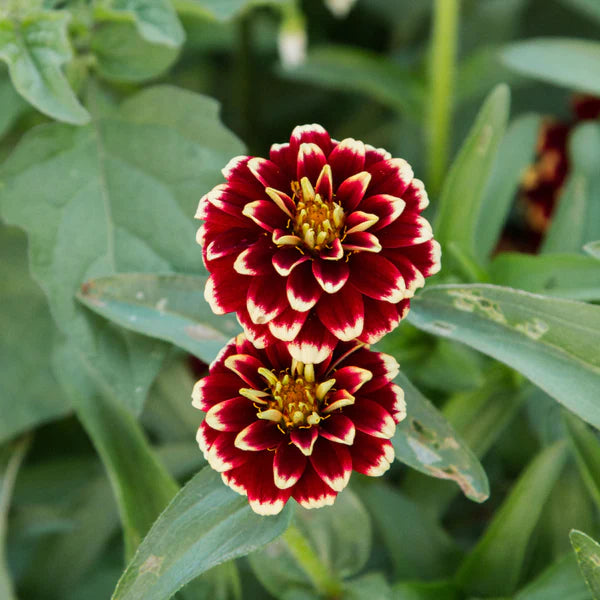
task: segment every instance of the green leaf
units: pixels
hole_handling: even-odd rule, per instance
[[[173,0],[174,6],[178,12],[184,13],[221,20],[229,20],[240,15],[245,12],[254,7],[264,5],[275,5],[284,3],[288,0]]]
[[[214,316],[203,296],[206,276],[138,274],[133,273],[111,276],[88,281],[77,295],[78,299],[91,309],[125,328],[147,335],[168,341],[188,351],[207,363],[213,360],[226,342],[241,330],[233,317]]]
[[[469,594],[493,595],[513,593],[517,587],[523,568],[527,546],[543,507],[565,463],[567,454],[565,444],[560,442],[543,450],[530,464],[520,476],[509,495],[495,515],[483,536],[465,560],[457,575],[458,582]]]
[[[576,128],[571,135],[569,142],[569,155],[572,166],[572,171],[561,195],[542,247],[542,252],[580,252],[586,243],[600,238],[600,173],[598,167],[600,163],[600,124],[584,123]]]
[[[541,122],[541,118],[536,115],[524,115],[514,120],[508,128],[505,135],[500,144],[491,174],[486,184],[475,230],[475,241],[474,245],[476,258],[486,260],[495,248],[514,200],[515,194],[521,182],[521,176],[524,170],[532,161]]]
[[[371,514],[375,529],[384,543],[386,554],[393,567],[393,578],[433,579],[449,575],[456,566],[460,553],[457,547],[435,519],[426,514],[418,500],[413,500],[384,482],[359,480],[360,484],[355,488]],[[403,515],[400,520],[397,515]]]
[[[343,598],[346,600],[396,600],[391,588],[382,574],[378,573],[368,573],[358,578],[346,583],[343,592]]]
[[[513,600],[590,600],[590,594],[579,571],[575,557],[572,553],[569,553],[542,572],[535,580],[519,591]]]
[[[551,298],[493,285],[444,285],[429,287],[413,299],[408,319],[413,325],[431,333],[462,342],[516,369],[566,407],[593,425],[600,426],[600,407],[597,393],[600,382],[600,307],[569,300]]]
[[[35,11],[29,13],[18,21],[0,17],[0,59],[7,63],[12,82],[18,92],[37,109],[55,119],[69,123],[81,125],[89,122],[90,116],[77,99],[61,69],[62,65],[71,60],[72,54],[67,34],[67,28],[70,18],[69,13],[58,11]]]
[[[0,280],[2,284],[2,309],[0,313],[0,363],[3,367],[0,382],[0,442],[47,421],[64,415],[71,410],[51,370],[51,343],[39,343],[43,340],[51,340],[55,330],[43,293],[30,277],[27,269],[26,242],[25,236],[17,230],[0,225]]]
[[[17,93],[10,81],[3,73],[0,73],[0,138],[8,131],[18,117],[24,112],[28,105],[24,101]]]
[[[142,37],[149,42],[168,46],[177,47],[181,46],[185,39],[185,34],[170,0],[102,0],[94,5],[94,15],[97,20],[124,20],[133,22]]]
[[[177,495],[155,523],[120,580],[113,596],[113,600],[167,600],[183,585],[201,573],[216,565],[236,557],[245,555],[273,540],[285,530],[289,522],[291,511],[289,505],[277,516],[265,517],[253,513],[246,498],[235,493],[223,484],[218,473],[207,467],[198,473]]]
[[[103,21],[94,28],[90,42],[90,46],[96,60],[96,66],[100,75],[109,80],[129,82],[142,82],[160,76],[171,67],[178,57],[179,51],[177,47],[150,42],[142,37],[132,23]]]
[[[584,245],[583,250],[592,257],[596,259],[600,259],[600,240],[596,241],[590,242]]]
[[[92,440],[106,468],[118,503],[125,539],[127,556],[131,557],[152,524],[177,491],[178,487],[151,449],[140,426],[132,415],[122,404],[106,395],[96,391],[94,365],[89,363],[73,344],[62,344],[55,354],[55,369],[63,388],[67,391],[78,416]]]
[[[408,416],[397,426],[395,435],[392,441],[397,459],[426,474],[437,478],[453,480],[467,497],[477,502],[482,502],[489,497],[489,484],[485,473],[479,461],[446,420],[428,400],[411,383],[401,372],[394,381],[404,390]]]
[[[600,4],[598,4],[596,0],[562,0],[562,3],[578,11],[583,15],[589,17],[596,20],[600,22]]]
[[[333,506],[314,511],[297,507],[295,511],[295,524],[310,545],[327,572],[335,578],[346,578],[354,575],[362,569],[369,557],[371,546],[371,525],[369,515],[359,498],[348,488],[339,494]],[[276,540],[265,547],[251,554],[249,560],[256,577],[267,590],[276,597],[280,595],[282,589],[293,588],[311,591],[314,587],[308,575],[297,562],[283,537]],[[350,522],[352,527],[347,527]]]
[[[444,246],[454,245],[463,255],[474,256],[476,228],[484,197],[484,188],[492,172],[496,155],[506,127],[509,112],[510,94],[507,85],[499,85],[493,90],[484,103],[446,178],[439,201],[439,208],[434,228],[437,240]]]
[[[600,441],[585,423],[571,415],[564,415],[564,419],[575,456],[579,470],[589,492],[598,507],[600,508]]]
[[[597,259],[577,254],[558,254],[536,255],[508,252],[498,254],[490,265],[490,275],[493,283],[541,294],[584,301],[600,300],[600,270]]]
[[[19,468],[29,446],[30,438],[24,438],[12,445],[0,448],[0,597],[4,600],[16,600],[11,579],[5,559],[5,543],[7,524],[7,517],[10,506],[13,489]]]
[[[165,344],[114,327],[91,313],[76,301],[75,294],[85,280],[124,271],[169,271],[173,269],[191,273],[201,270],[201,251],[196,243],[193,219],[199,196],[221,180],[220,169],[232,156],[243,151],[240,143],[218,122],[218,106],[214,101],[189,92],[168,87],[145,89],[128,100],[116,112],[96,117],[90,127],[78,128],[56,124],[30,130],[0,169],[0,208],[6,220],[23,228],[29,235],[31,272],[47,294],[52,314],[60,329],[80,350],[84,359],[93,366],[102,385],[134,411],[140,411],[148,388],[162,361]]]
[[[582,532],[573,529],[569,536],[578,561],[579,567],[592,594],[593,600],[600,600],[600,544]]]
[[[419,582],[400,582],[394,585],[393,591],[395,595],[393,596],[394,600],[462,600],[463,596],[460,594],[455,585],[450,582],[433,582],[429,583]]]
[[[537,38],[510,44],[503,49],[501,54],[503,62],[510,68],[521,74],[568,88],[587,92],[598,95],[600,91],[600,43],[589,40],[552,37],[554,38]]]
[[[311,49],[304,63],[292,69],[281,69],[281,75],[287,78],[311,83],[338,90],[343,90],[365,94],[394,109],[408,114],[415,118],[422,116],[422,106],[424,95],[424,88],[414,75],[404,67],[389,60],[382,59],[381,55],[353,47],[337,46],[323,46]]]

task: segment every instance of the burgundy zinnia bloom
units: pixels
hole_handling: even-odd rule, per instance
[[[387,470],[395,455],[390,440],[395,432],[395,425],[406,416],[403,389],[390,382],[398,372],[398,364],[391,356],[371,351],[360,342],[339,342],[325,361],[315,365],[302,363],[292,358],[283,342],[279,342],[264,349],[255,348],[243,333],[225,347],[211,366],[209,375],[197,382],[192,395],[193,405],[207,413],[196,435],[199,445],[212,468],[220,472],[224,482],[237,492],[248,496],[251,508],[259,514],[277,514],[291,496],[308,509],[332,504],[337,495],[347,484],[352,470],[371,476],[379,476]]]
[[[350,138],[337,142],[319,125],[296,126],[288,143],[272,145],[269,158],[235,157],[222,171],[228,183],[218,185],[201,199],[196,217],[206,221],[197,233],[205,264],[211,274],[204,294],[215,314],[235,312],[252,343],[263,348],[279,339],[287,343],[293,358],[306,363],[320,363],[330,354],[338,340],[373,343],[397,326],[406,313],[415,290],[424,285],[424,278],[438,272],[440,265],[440,248],[427,221],[419,215],[429,202],[422,182],[415,178],[408,162]]]

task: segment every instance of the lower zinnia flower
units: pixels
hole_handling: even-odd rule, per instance
[[[284,343],[280,342],[258,350],[241,334],[227,345],[210,367],[209,375],[196,383],[192,396],[194,406],[207,413],[198,431],[197,440],[210,466],[222,474],[223,481],[238,493],[247,495],[253,511],[263,515],[279,513],[291,496],[307,509],[333,504],[337,494],[345,488],[353,470],[371,476],[381,476],[389,467],[395,455],[390,440],[394,434],[396,425],[406,414],[403,390],[391,381],[398,372],[398,364],[391,356],[373,351],[360,342],[339,342],[325,362],[316,365],[306,364],[293,360]]]

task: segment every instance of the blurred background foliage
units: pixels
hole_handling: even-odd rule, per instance
[[[397,464],[383,481],[357,478],[331,509],[296,512],[296,521],[329,571],[344,584],[343,598],[417,600],[500,599],[587,600],[600,598],[599,568],[600,442],[594,428],[600,426],[600,248],[600,3],[592,0],[0,0],[0,174],[2,334],[0,341],[0,599],[7,600],[108,599],[139,543],[178,488],[205,464],[193,438],[201,416],[188,403],[192,386],[223,341],[237,330],[234,320],[215,319],[201,302],[203,269],[192,218],[198,198],[221,180],[219,170],[235,153],[266,154],[271,143],[285,141],[296,124],[319,122],[336,138],[355,137],[409,161],[433,200],[428,215],[444,248],[443,269],[436,283],[455,284],[463,313],[436,287],[413,302],[411,318],[379,345],[401,361],[410,414],[394,442],[399,459],[434,478]],[[179,593],[186,598],[320,598],[324,592],[299,566],[281,538],[242,559],[212,568]],[[237,504],[226,513],[227,532],[256,526]],[[135,573],[122,581],[114,598],[162,598],[130,592]],[[166,329],[158,320],[166,297],[175,309]],[[205,327],[195,338],[180,334],[181,323]],[[275,522],[262,532],[264,544],[282,533]],[[427,452],[440,453],[444,469],[431,470]],[[98,277],[94,299],[80,285]],[[161,273],[140,281],[117,273]],[[505,332],[498,313],[518,324]],[[546,295],[525,298],[505,287]],[[193,479],[195,494],[211,481]],[[538,329],[551,323],[553,338]],[[190,548],[202,538],[190,532]],[[194,573],[213,565],[207,558]],[[174,578],[172,592],[186,581]]]

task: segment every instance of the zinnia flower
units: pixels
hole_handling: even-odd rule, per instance
[[[197,382],[192,393],[193,406],[207,412],[197,434],[198,443],[211,467],[222,474],[223,481],[238,493],[247,495],[252,509],[259,514],[277,514],[291,496],[308,509],[331,504],[348,483],[352,470],[371,476],[383,475],[395,457],[390,439],[394,435],[396,424],[406,416],[403,389],[390,382],[398,372],[398,363],[390,356],[372,351],[359,342],[339,342],[326,360],[317,365],[305,364],[293,359],[282,341],[261,350],[253,346],[243,333],[226,345],[210,368],[209,375]]]
[[[196,217],[205,220],[196,238],[203,247],[203,261],[211,274],[204,294],[215,314],[234,312],[252,343],[263,348],[279,340],[286,342],[294,359],[306,363],[320,363],[331,353],[338,340],[374,343],[394,328],[405,315],[415,290],[424,285],[424,279],[440,269],[440,248],[427,221],[419,215],[429,202],[422,182],[415,178],[408,162],[350,138],[337,142],[319,125],[296,126],[288,143],[272,145],[269,160],[244,156],[234,158],[222,171],[228,183],[218,185],[201,199]]]

